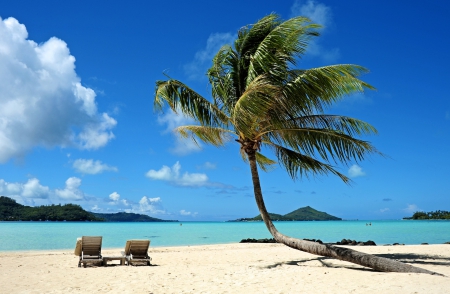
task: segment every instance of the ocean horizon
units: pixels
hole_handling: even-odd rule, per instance
[[[180,246],[237,243],[243,239],[252,238],[259,239],[272,237],[263,222],[109,222],[0,222],[0,251],[57,250],[74,248],[78,236],[103,236],[103,248],[123,248],[127,239],[151,239],[151,247]],[[372,240],[378,245],[398,243],[408,245],[425,243],[434,244],[441,244],[450,241],[450,221],[440,220],[355,220],[353,221],[282,221],[273,223],[280,232],[291,237],[313,239],[319,239],[327,243],[334,243],[345,238],[360,241]]]

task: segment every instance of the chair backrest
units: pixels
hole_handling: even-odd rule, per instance
[[[83,236],[82,239],[82,249],[83,255],[101,255],[102,237],[103,236]]]
[[[150,240],[129,240],[126,242],[125,249],[125,254],[128,255],[143,256],[147,256],[148,254],[148,249],[150,244]]]

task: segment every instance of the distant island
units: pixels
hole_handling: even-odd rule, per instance
[[[102,219],[107,222],[179,222],[176,220],[164,220],[156,218],[151,217],[147,215],[133,213],[119,212],[117,213],[91,213],[96,217]]]
[[[177,220],[164,220],[140,214],[120,212],[118,213],[94,213],[84,210],[81,206],[72,204],[40,206],[36,207],[25,206],[16,202],[15,200],[5,196],[0,196],[0,221],[83,221],[106,222],[177,222]]]
[[[445,211],[437,210],[438,211],[430,212],[415,212],[412,217],[405,217],[402,219],[407,220],[450,220],[450,213],[449,211]]]
[[[272,221],[325,221],[338,220],[342,220],[342,219],[331,215],[324,212],[318,211],[313,208],[309,206],[305,206],[307,207],[300,208],[289,213],[284,215],[277,214],[273,213],[268,213]],[[242,218],[235,220],[231,220],[231,222],[243,222],[258,221],[262,221],[261,214],[252,218]]]

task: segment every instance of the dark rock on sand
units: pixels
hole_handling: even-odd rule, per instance
[[[367,242],[353,240],[349,239],[342,239],[339,243],[339,241],[334,244],[339,245],[343,245],[360,246],[376,246],[376,244],[374,241],[370,240],[366,241]]]
[[[242,243],[277,243],[275,239],[274,238],[270,239],[264,238],[266,239],[257,239],[249,238],[247,239],[243,239],[239,242]]]
[[[315,240],[317,239],[310,239],[304,238],[303,240],[307,241],[316,242],[322,244],[324,243],[319,239]]]

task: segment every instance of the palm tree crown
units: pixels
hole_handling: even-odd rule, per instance
[[[241,28],[233,47],[225,44],[213,58],[213,64],[207,73],[212,91],[212,99],[208,100],[181,82],[173,79],[157,82],[154,104],[157,109],[162,109],[165,101],[175,112],[180,111],[198,121],[199,125],[177,127],[176,131],[182,136],[205,142],[217,146],[223,145],[233,137],[241,144],[241,154],[246,161],[249,155],[254,154],[259,167],[266,170],[276,162],[260,153],[262,147],[267,147],[274,152],[279,162],[293,179],[302,176],[331,173],[337,175],[346,182],[350,181],[347,177],[336,170],[331,164],[338,162],[345,163],[363,159],[366,154],[379,152],[368,142],[360,140],[354,136],[375,133],[375,128],[365,122],[347,117],[324,114],[324,109],[348,94],[374,88],[356,77],[368,70],[358,65],[342,64],[304,70],[296,69],[297,62],[305,52],[310,38],[319,34],[314,30],[320,27],[304,17],[296,17],[283,22],[276,14],[271,14],[252,25]]]

